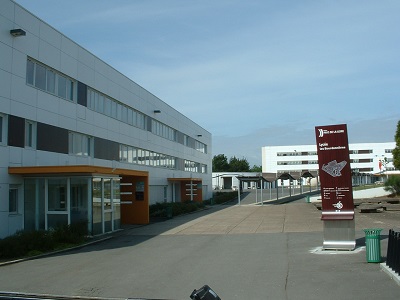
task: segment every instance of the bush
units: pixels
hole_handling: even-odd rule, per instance
[[[391,193],[396,195],[400,195],[400,176],[389,176],[384,185],[386,186],[384,187],[385,191],[387,191],[391,192]]]
[[[0,259],[8,259],[17,258],[35,255],[56,250],[66,245],[71,245],[83,243],[87,234],[87,221],[69,225],[59,226],[57,228],[47,231],[42,230],[36,231],[20,231],[15,234],[4,239],[0,240]]]
[[[213,197],[215,205],[216,204],[220,204],[225,203],[237,198],[237,191],[233,191],[231,192],[218,192],[214,193],[214,197]]]
[[[163,203],[157,203],[149,206],[149,213],[150,217],[161,217],[163,218],[168,217],[168,210],[172,210],[172,216],[176,216],[196,211],[202,208],[204,208],[204,203],[200,202],[194,202],[188,201],[190,202],[185,202]]]

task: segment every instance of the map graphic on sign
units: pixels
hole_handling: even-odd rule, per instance
[[[341,174],[341,170],[344,168],[347,163],[346,161],[343,161],[339,163],[335,160],[332,161],[322,166],[322,170],[323,170],[333,177],[339,177],[343,174]]]

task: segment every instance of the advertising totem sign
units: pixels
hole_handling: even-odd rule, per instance
[[[324,223],[324,240],[323,249],[348,250],[353,250],[355,247],[355,234],[354,211],[352,188],[352,182],[349,153],[347,127],[344,123],[339,125],[321,126],[315,127],[316,138],[322,201],[322,219]]]

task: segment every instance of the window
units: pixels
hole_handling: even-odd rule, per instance
[[[36,123],[26,120],[25,123],[25,147],[30,148],[35,148],[36,146]]]
[[[75,81],[64,75],[44,65],[34,61],[30,59],[27,60],[26,82],[27,84],[35,87],[44,91],[60,97],[64,99],[72,101],[74,100],[75,86]]]
[[[18,189],[16,188],[10,188],[9,191],[9,213],[15,214],[18,213]]]
[[[90,137],[83,134],[79,134],[74,132],[70,132],[69,137],[69,153],[72,154],[80,156],[91,156],[92,154],[92,143],[93,139]]]
[[[6,131],[5,129],[6,119],[5,115],[1,114],[0,115],[0,145],[5,145],[6,143],[6,139],[5,135]]]

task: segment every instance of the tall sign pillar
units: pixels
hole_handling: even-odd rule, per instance
[[[321,126],[315,127],[316,138],[322,201],[322,215],[321,219],[324,223],[324,236],[323,249],[346,250],[354,250],[355,246],[355,231],[354,208],[352,189],[352,182],[348,144],[347,127],[344,123],[339,125]]]

